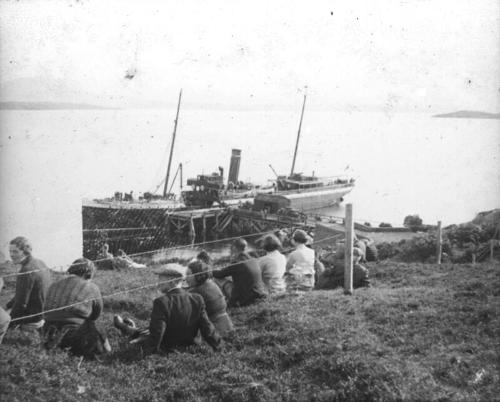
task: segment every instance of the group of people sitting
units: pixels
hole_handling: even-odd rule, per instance
[[[322,269],[316,258],[314,250],[306,245],[311,238],[302,230],[296,230],[292,237],[295,248],[286,258],[280,251],[282,246],[278,237],[272,234],[266,235],[261,244],[266,254],[257,258],[249,254],[246,240],[242,238],[235,239],[231,246],[231,263],[221,269],[214,269],[209,254],[202,250],[185,268],[179,264],[167,264],[154,271],[159,277],[158,285],[163,295],[154,300],[148,329],[137,328],[132,319],[114,315],[113,324],[133,343],[140,343],[144,348],[153,352],[167,351],[176,348],[200,343],[202,338],[216,351],[220,348],[222,338],[231,336],[235,328],[226,308],[245,306],[288,291],[308,291],[314,289],[315,279]],[[99,287],[91,281],[96,269],[93,262],[84,258],[77,259],[68,269],[68,276],[51,284],[49,271],[43,262],[34,258],[30,242],[25,237],[19,237],[11,241],[9,250],[13,263],[21,265],[16,285],[16,295],[7,305],[11,315],[0,309],[0,343],[8,326],[25,326],[40,330],[44,346],[48,349],[59,346],[79,355],[92,357],[110,350],[109,344],[94,324],[104,308]],[[224,293],[217,281],[228,277],[232,278],[232,290]]]

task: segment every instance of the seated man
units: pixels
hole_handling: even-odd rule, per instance
[[[176,347],[200,344],[199,331],[205,340],[214,350],[219,350],[221,339],[208,317],[202,296],[188,292],[182,288],[186,270],[178,264],[168,264],[155,272],[159,275],[159,286],[164,295],[154,300],[151,316],[149,330],[141,330],[126,324],[118,314],[114,318],[114,325],[124,333],[132,338],[139,339],[153,352],[168,351]]]
[[[47,290],[50,284],[50,274],[48,268],[43,261],[36,259],[32,256],[32,246],[28,239],[24,237],[17,237],[9,243],[9,251],[13,264],[20,264],[21,268],[17,277],[15,296],[7,305],[7,309],[11,309],[10,314],[12,320],[10,326],[16,326],[21,324],[21,328],[34,328],[38,329],[42,327],[44,322],[41,314],[44,309],[45,298]]]
[[[267,297],[267,293],[263,282],[260,268],[257,257],[252,259],[246,251],[247,243],[244,239],[240,238],[233,241],[231,248],[232,264],[220,270],[213,270],[213,277],[220,279],[231,275],[233,282],[233,288],[231,293],[231,297],[229,301],[229,306],[245,306],[253,303],[256,301]]]
[[[67,271],[69,276],[52,284],[48,290],[45,307],[46,311],[45,316],[46,321],[42,331],[44,346],[49,349],[58,346],[62,348],[69,348],[72,353],[83,356],[92,357],[110,350],[109,343],[99,332],[95,326],[95,322],[100,315],[103,307],[102,297],[99,288],[91,280],[95,271],[95,266],[89,259],[81,258],[74,261]]]

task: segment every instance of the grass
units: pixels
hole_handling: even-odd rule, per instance
[[[0,347],[0,399],[6,401],[79,401],[83,400],[116,401],[195,401],[210,400],[233,401],[343,401],[384,400],[487,401],[500,400],[500,264],[455,265],[408,264],[385,262],[370,266],[373,288],[354,291],[354,296],[344,296],[342,290],[316,291],[303,295],[290,294],[246,308],[232,309],[230,313],[237,328],[235,336],[226,341],[221,353],[214,353],[206,346],[189,348],[176,354],[143,356],[140,347],[127,345],[112,327],[112,315],[117,312],[135,317],[139,324],[146,325],[156,290],[145,290],[106,300],[104,313],[98,324],[107,332],[115,352],[99,361],[82,361],[61,351],[47,353],[40,348],[37,334],[9,331]],[[104,294],[155,281],[154,276],[146,270],[121,272],[99,272],[96,280]]]

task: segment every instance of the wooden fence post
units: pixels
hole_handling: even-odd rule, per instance
[[[436,250],[437,258],[437,264],[440,265],[441,265],[442,253],[442,230],[441,221],[438,221],[437,226],[437,246]]]
[[[345,227],[346,236],[345,253],[344,281],[344,294],[349,295],[353,295],[353,238],[354,232],[353,209],[353,204],[346,204]]]
[[[490,241],[490,262],[493,262],[494,258],[493,259],[494,255],[494,249],[495,241],[496,240],[492,239]]]

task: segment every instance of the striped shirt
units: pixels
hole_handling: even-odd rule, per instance
[[[103,304],[100,291],[96,284],[75,275],[70,276],[55,283],[50,286],[47,295],[45,302],[45,311],[58,308],[91,299],[96,299],[78,305],[45,314],[45,319],[49,322],[60,322],[81,324],[87,319],[95,321],[99,316],[102,310]]]

